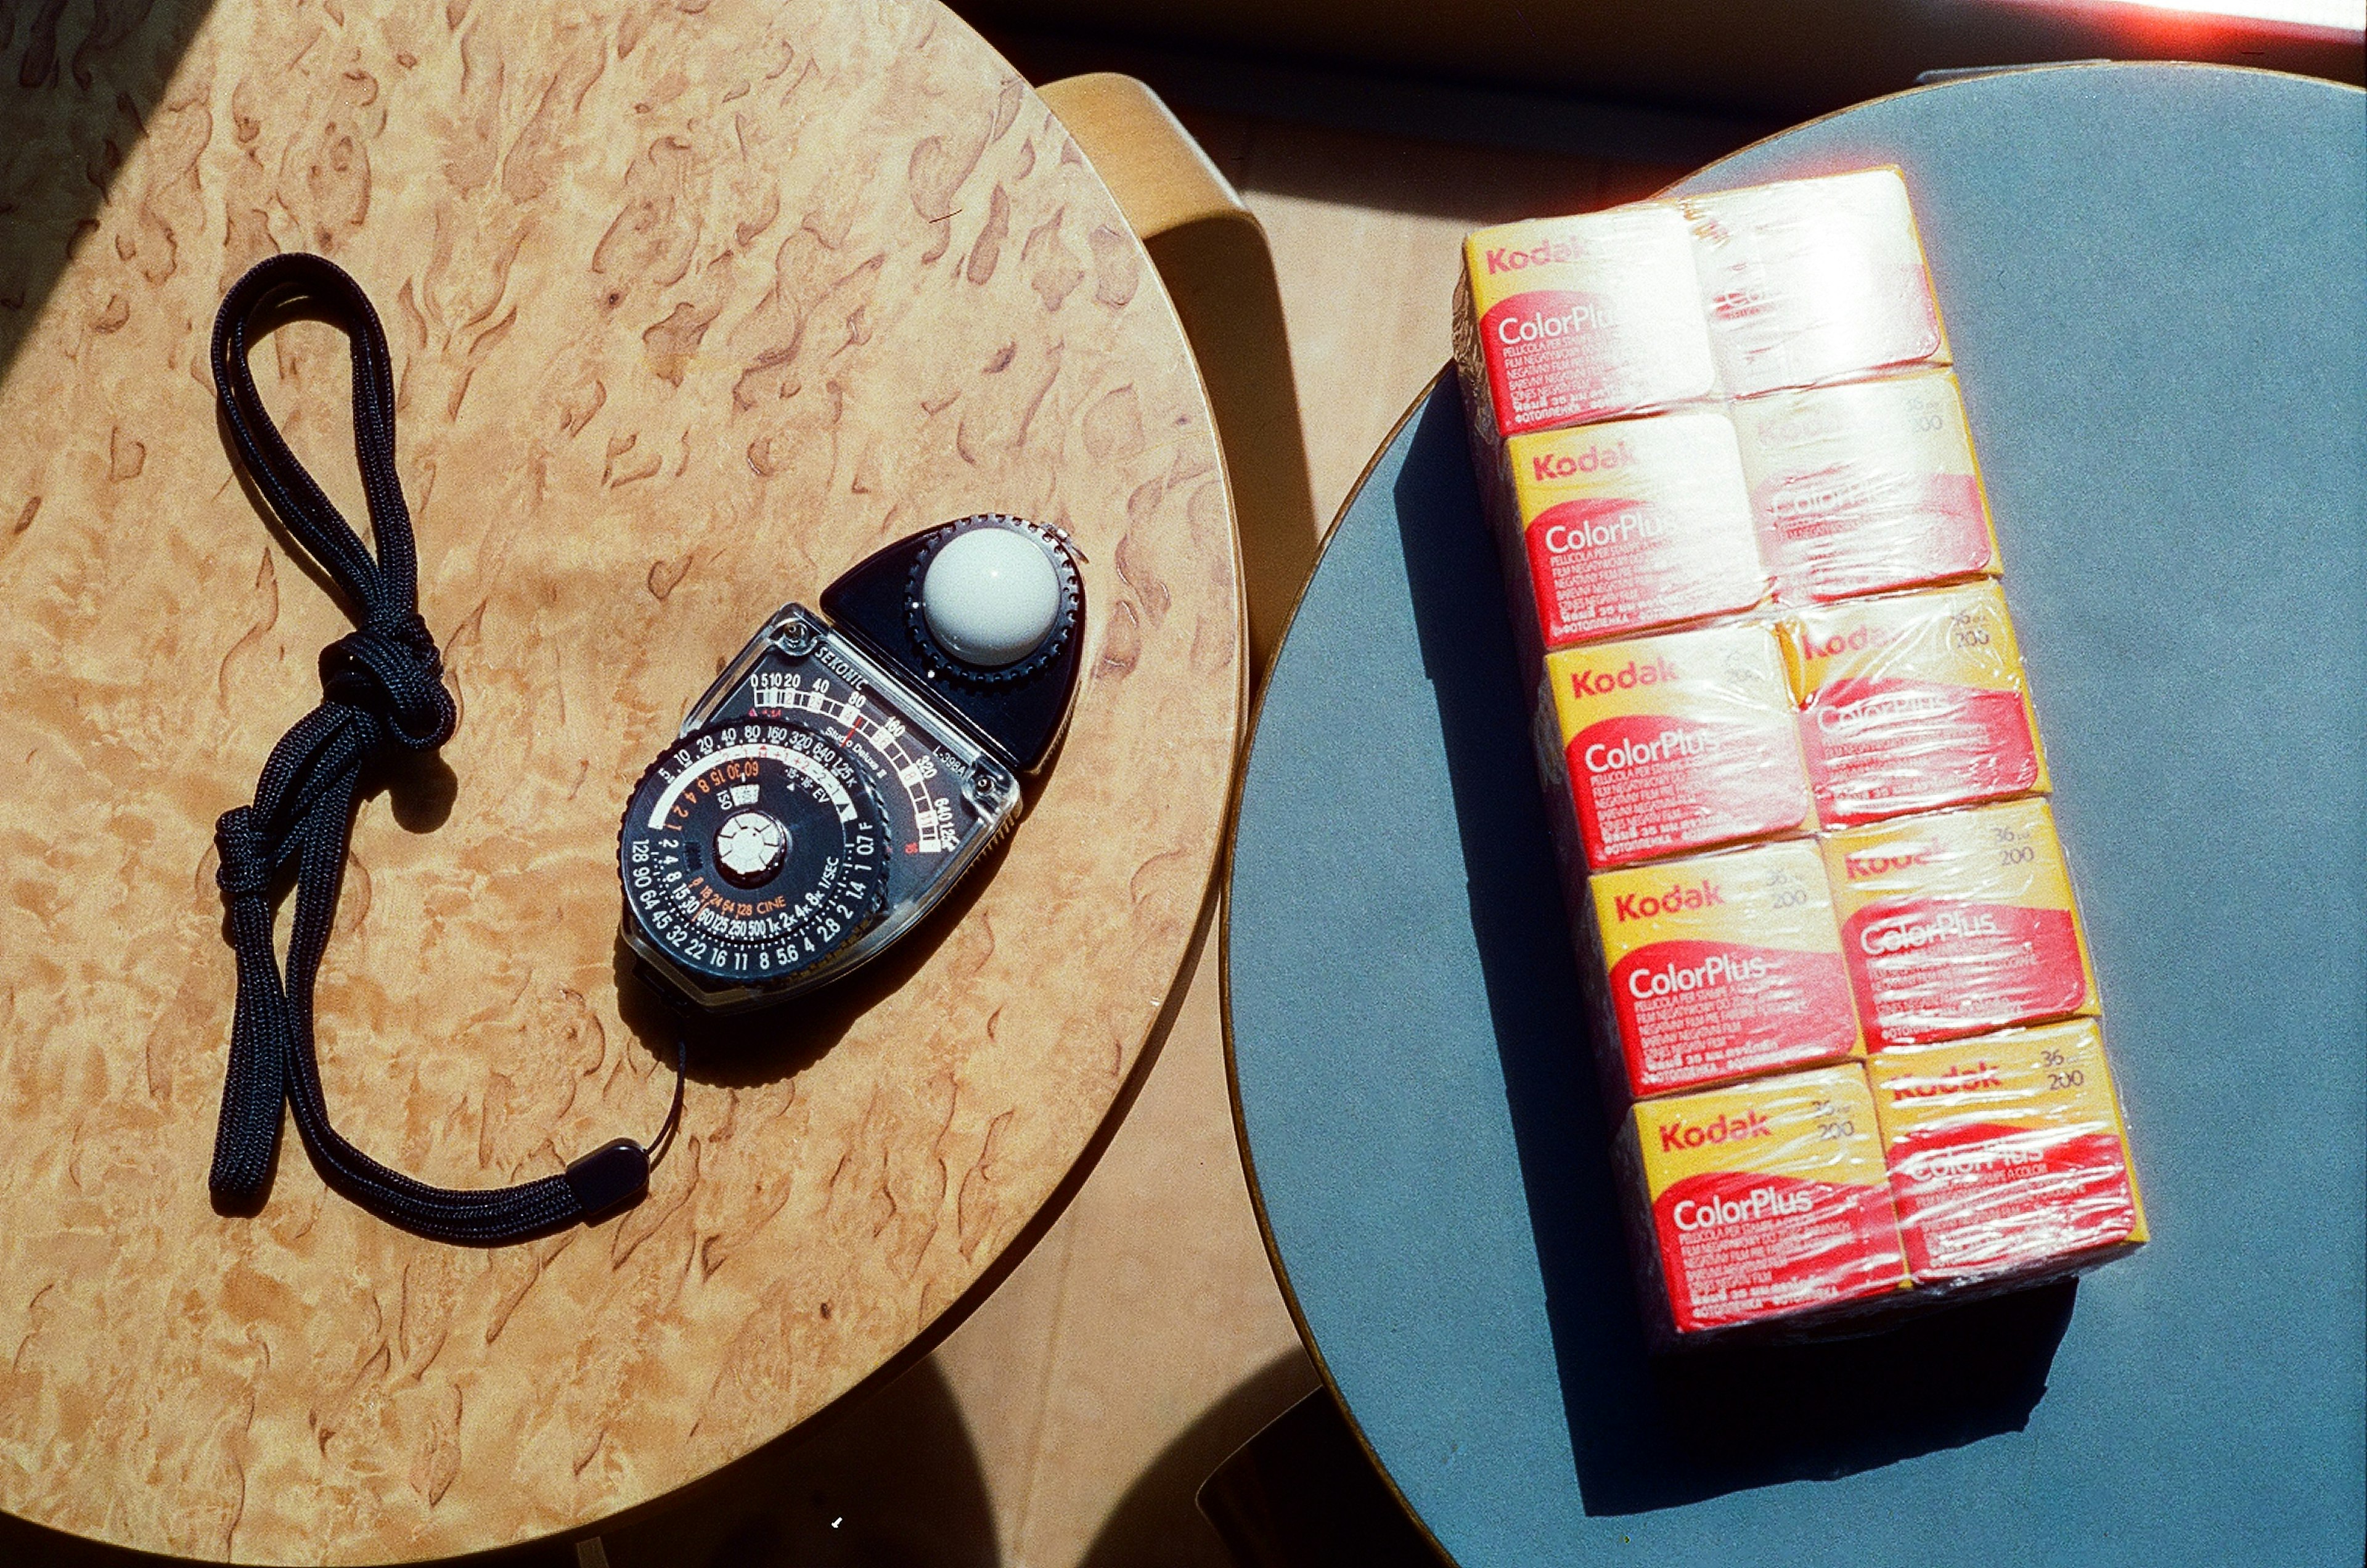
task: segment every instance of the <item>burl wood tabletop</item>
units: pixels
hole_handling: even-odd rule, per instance
[[[129,7],[63,1],[0,13],[0,1509],[83,1536],[201,1557],[347,1562],[442,1555],[572,1529],[660,1496],[793,1427],[920,1341],[1040,1215],[1122,1098],[1195,937],[1220,835],[1244,681],[1229,507],[1210,422],[1176,319],[1141,250],[1071,141],[1012,70],[942,8],[821,0],[523,6],[230,0]],[[669,1039],[618,962],[615,840],[624,794],[707,681],[767,615],[896,536],[974,510],[1006,509],[1071,529],[1087,555],[1088,664],[1068,743],[1008,850],[876,973],[694,1059],[681,1137],[637,1209],[533,1244],[481,1252],[418,1241],[325,1191],[290,1130],[261,1216],[218,1216],[205,1187],[234,991],[210,835],[284,728],[319,699],[316,654],[351,623],[249,503],[219,436],[204,343],[222,291],[259,256],[302,247],[339,261],[378,301],[395,347],[401,473],[417,519],[423,613],[444,648],[463,717],[441,757],[363,806],[318,1004],[331,1112],[364,1148],[432,1182],[486,1187],[545,1174],[609,1137],[654,1133],[670,1093]],[[300,321],[257,350],[257,378],[297,452],[357,521],[344,338]]]

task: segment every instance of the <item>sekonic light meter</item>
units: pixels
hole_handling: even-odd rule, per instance
[[[1062,532],[992,513],[963,518],[899,542],[864,560],[823,591],[821,614],[791,603],[770,619],[686,714],[676,741],[650,766],[631,793],[618,840],[624,937],[647,974],[703,1011],[738,1012],[782,1001],[859,967],[918,923],[1019,818],[1020,777],[1042,767],[1065,731],[1080,668],[1084,602],[1072,547]]]

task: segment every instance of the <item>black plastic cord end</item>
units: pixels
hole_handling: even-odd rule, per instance
[[[629,1138],[617,1138],[567,1165],[564,1177],[586,1223],[598,1219],[609,1211],[639,1200],[647,1190],[650,1173],[649,1156],[640,1145]]]

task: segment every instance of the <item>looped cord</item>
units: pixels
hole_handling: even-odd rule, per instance
[[[651,1159],[640,1145],[621,1138],[572,1163],[565,1172],[506,1189],[455,1191],[414,1180],[370,1158],[330,1126],[311,1027],[314,983],[335,913],[359,781],[366,767],[389,751],[431,751],[452,735],[458,716],[434,638],[416,611],[416,562],[411,522],[396,477],[391,355],[378,315],[353,279],[323,257],[289,253],[260,262],[230,289],[214,325],[211,362],[223,418],[238,460],[276,517],[331,578],[357,615],[358,628],[322,651],[323,702],[282,737],[265,763],[252,804],[226,811],[217,822],[218,872],[236,960],[237,992],[226,1078],[210,1185],[220,1208],[252,1212],[268,1192],[284,1103],[324,1179],[363,1208],[413,1233],[446,1242],[491,1245],[530,1239],[637,1199],[645,1191]],[[295,310],[334,322],[349,335],[353,363],[355,444],[376,551],[374,557],[295,457],[265,411],[247,364],[254,338]],[[272,887],[292,863],[295,908],[284,983],[273,947]],[[676,1094],[662,1139],[668,1144],[679,1116],[683,1060],[678,1042]]]

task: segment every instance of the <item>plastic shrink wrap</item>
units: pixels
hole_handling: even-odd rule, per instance
[[[2148,1234],[2101,1028],[2101,1005],[2048,794],[2050,780],[1966,415],[1903,179],[1877,169],[1485,230],[1467,240],[1454,333],[1472,450],[1535,711],[1536,752],[1583,975],[1646,1320],[1656,1347],[1860,1330],[1940,1302],[2058,1277],[2127,1253]]]
[[[1721,409],[1703,406],[1644,419],[1512,437],[1508,446],[1513,507],[1544,646],[1555,648],[1750,609],[1767,596],[1772,583],[1761,560],[1735,429]]]
[[[1587,962],[1582,977],[1593,1004],[1596,1037],[1614,1046],[1597,1053],[1612,1106],[1773,1070],[1840,1062],[1861,1053],[1863,1041],[1850,997],[1851,979],[1821,857],[1812,842],[1786,840],[1598,874],[1588,882],[1582,935]]]
[[[2056,1017],[2099,1014],[2101,1008],[2063,852],[2045,801],[2030,799],[1909,818],[1829,833],[1822,839],[1862,1023],[1876,1047],[1952,1038]]]
[[[2146,1240],[2145,1222],[2099,1026],[2093,1020],[2076,1020],[1943,1043],[1884,1051],[1871,1071],[1876,1111],[1909,1271],[1918,1284],[1935,1285],[2020,1273],[2052,1277],[2067,1266],[2096,1263]]]
[[[2003,593],[1987,581],[1803,610],[1784,622],[1806,755],[1821,822],[1831,827],[2049,790],[2049,781],[2027,680]]]
[[[1852,1065],[1780,1075],[1635,1104],[1622,1124],[1614,1162],[1627,1188],[1625,1209],[1648,1333],[1659,1345],[1754,1325],[1828,1319],[1855,1304],[1893,1300],[1910,1287],[1878,1125],[1863,1067]]]
[[[1940,370],[1747,399],[1731,408],[1761,549],[1780,598],[1792,603],[1826,602],[1971,576],[1999,574],[1999,553],[1954,375]]]
[[[1555,651],[1546,660],[1550,702],[1557,721],[1559,771],[1580,832],[1585,865],[1597,869],[1803,830],[1812,825],[1810,790],[1779,637],[1770,625],[1743,623]]]

